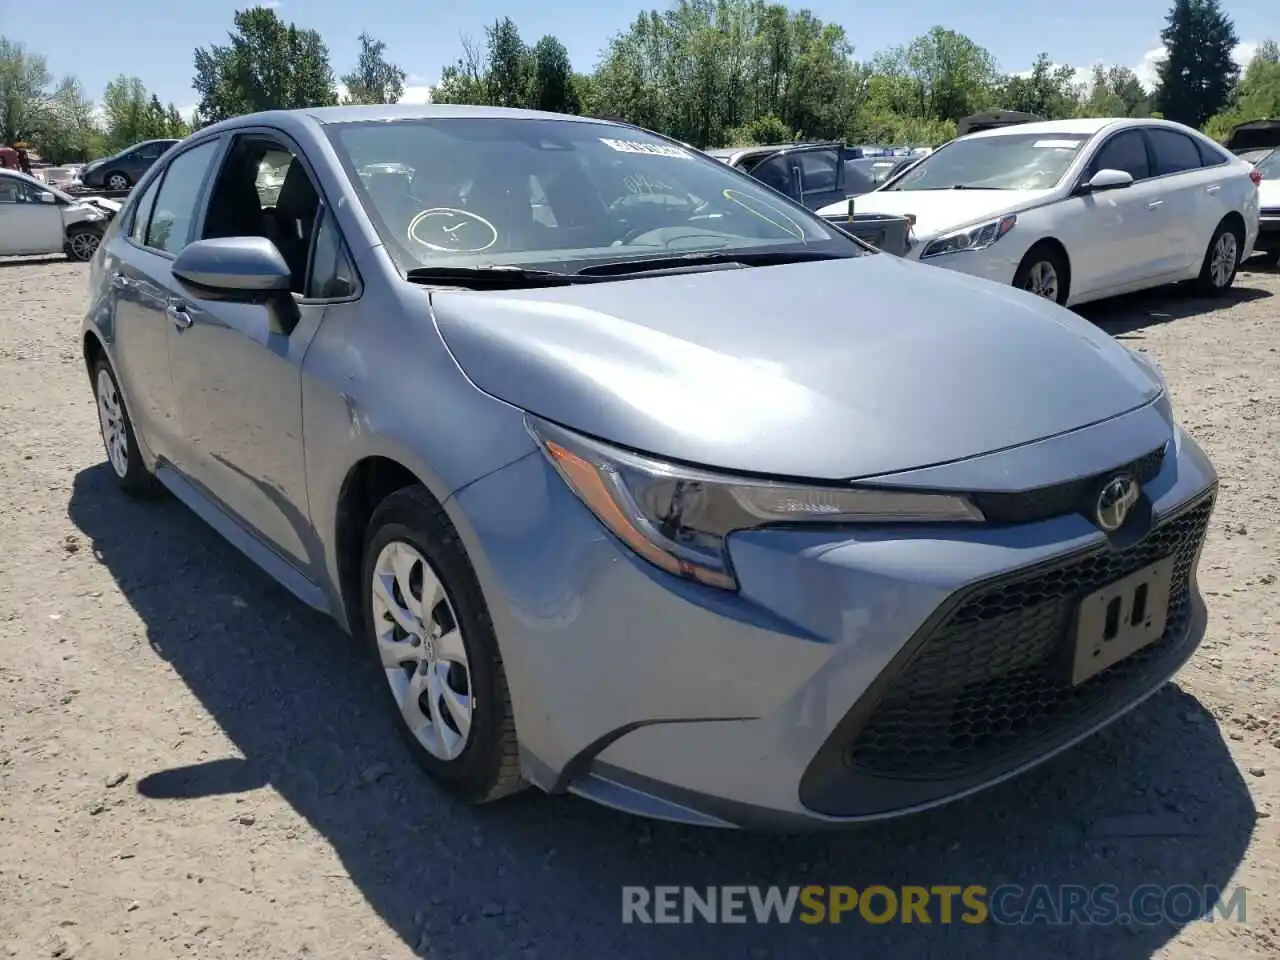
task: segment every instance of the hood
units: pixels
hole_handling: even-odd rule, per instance
[[[1042,202],[1054,194],[1053,190],[1008,191],[1004,190],[912,190],[898,191],[876,190],[855,199],[855,213],[870,213],[900,216],[910,214],[916,217],[914,233],[919,241],[929,240],[950,230],[1022,210]],[[841,201],[817,211],[823,216],[847,213],[847,202]]]
[[[1258,187],[1260,207],[1265,209],[1280,208],[1280,179],[1264,179]]]
[[[1161,389],[1118,342],[1068,311],[1024,292],[885,254],[843,260],[662,276],[567,287],[507,292],[432,291],[431,304],[442,337],[469,378],[483,391],[551,421],[641,452],[714,468],[796,478],[849,479],[957,460],[1063,433],[1132,410],[1157,396]]]

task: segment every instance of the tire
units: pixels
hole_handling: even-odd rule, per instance
[[[1013,286],[1050,300],[1064,306],[1069,298],[1070,277],[1068,264],[1061,251],[1051,244],[1040,243],[1034,246],[1024,257],[1015,273]]]
[[[1218,225],[1206,250],[1199,276],[1195,282],[1196,291],[1202,296],[1215,297],[1223,295],[1232,286],[1239,268],[1244,239],[1238,227],[1225,220]]]
[[[408,487],[388,496],[375,510],[367,532],[362,567],[362,593],[365,642],[396,726],[418,763],[446,790],[468,804],[479,805],[516,793],[526,786],[520,771],[516,727],[504,668],[492,622],[475,574],[457,534],[440,505],[421,487]],[[464,733],[458,710],[464,706],[470,717]],[[435,604],[421,602],[438,585]],[[410,634],[402,625],[407,618],[417,634]],[[408,597],[401,585],[408,581]]]
[[[90,227],[78,226],[73,228],[68,232],[65,250],[69,259],[79,262],[87,262],[92,259],[102,238],[102,231]]]
[[[102,176],[102,182],[105,190],[112,191],[126,191],[132,188],[133,183],[131,178],[126,174],[121,171],[113,171]]]
[[[127,494],[141,498],[152,498],[160,492],[161,486],[145,466],[138,445],[135,432],[114,372],[106,358],[99,358],[93,366],[93,385],[101,432],[109,466],[120,488]]]

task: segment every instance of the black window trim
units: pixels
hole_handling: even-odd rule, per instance
[[[356,302],[362,297],[364,290],[363,281],[336,216],[327,202],[321,197],[308,252],[306,273],[303,286],[304,291],[310,289],[314,280],[315,260],[321,230],[327,222],[331,221],[336,232],[338,247],[355,277],[355,290],[352,294],[342,297],[321,298],[294,294],[295,300],[301,305],[323,305]]]
[[[186,245],[190,243],[198,224],[202,224],[209,191],[212,180],[211,171],[220,170],[227,146],[222,134],[215,134],[194,141],[166,159],[163,164],[157,161],[145,177],[130,192],[131,205],[127,223],[122,223],[123,239],[138,250],[172,261],[178,255],[149,246],[145,242],[154,215],[155,203],[151,209],[143,233],[144,242],[140,243],[133,239],[134,219],[139,205],[154,176],[157,182],[157,202],[172,164],[175,160],[191,151],[212,143],[216,144],[213,161],[207,170],[195,198],[195,214],[188,229]],[[135,195],[140,198],[136,201],[132,201]]]

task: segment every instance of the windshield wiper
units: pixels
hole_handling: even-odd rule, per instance
[[[599,277],[675,271],[722,265],[763,266],[849,258],[849,254],[809,251],[748,251],[726,252],[717,251],[693,253],[600,263],[585,267],[576,274],[581,277]]]
[[[476,289],[510,289],[563,286],[581,282],[575,275],[553,271],[496,265],[481,265],[477,266],[437,266],[413,268],[406,273],[406,279],[417,283],[438,284]]]

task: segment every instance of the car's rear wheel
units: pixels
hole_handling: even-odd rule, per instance
[[[439,504],[422,487],[409,487],[390,495],[374,512],[366,538],[363,567],[363,612],[367,641],[400,731],[417,760],[434,779],[465,802],[479,805],[522,790],[515,724],[505,673],[493,626],[473,569],[453,527]]]
[[[151,496],[158,492],[159,484],[145,466],[139,450],[133,426],[113,370],[106,358],[100,358],[94,365],[92,374],[101,432],[109,464],[121,489],[134,496]]]
[[[1204,257],[1200,274],[1196,282],[1197,291],[1206,296],[1220,296],[1232,286],[1239,267],[1244,239],[1240,228],[1225,219],[1217,228],[1209,244]]]
[[[122,172],[116,171],[108,174],[102,179],[107,190],[114,191],[126,191],[130,189],[132,185],[132,180],[128,175]]]
[[[1049,244],[1041,244],[1032,248],[1024,257],[1015,274],[1013,286],[1027,291],[1064,306],[1069,294],[1069,270],[1065,259],[1059,249]]]
[[[100,231],[89,227],[75,227],[67,234],[66,253],[73,261],[86,262],[92,259],[98,248],[102,236]]]

